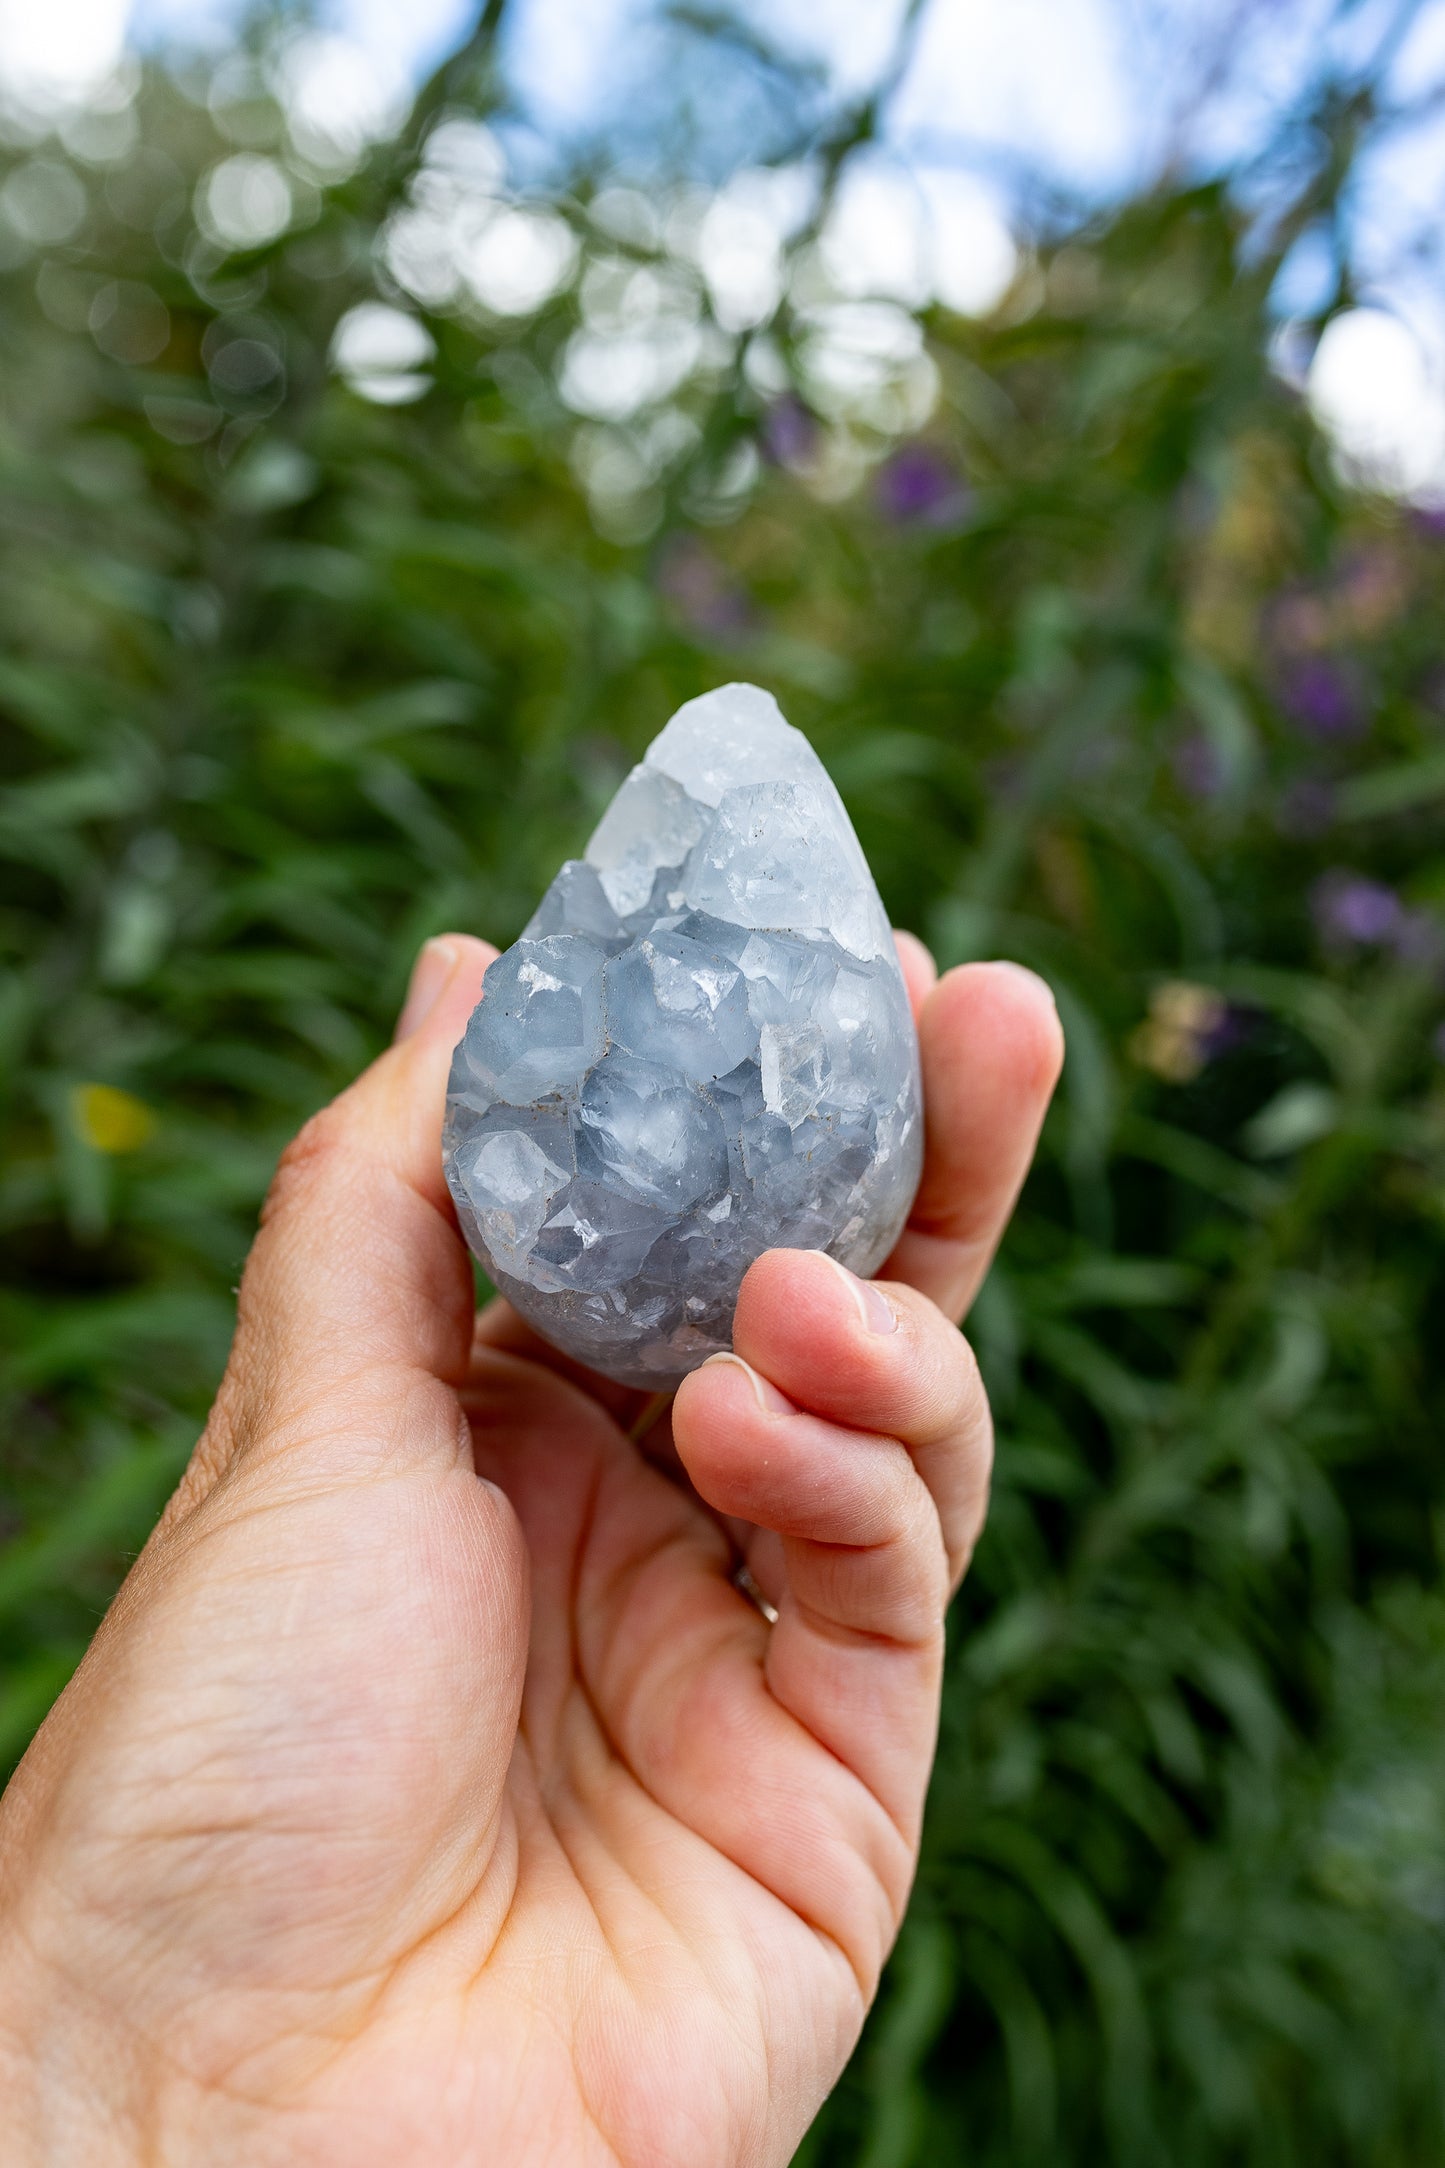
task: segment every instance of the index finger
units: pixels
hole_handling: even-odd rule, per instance
[[[1062,1032],[1052,995],[1042,978],[1010,961],[966,964],[948,972],[928,994],[918,1014],[925,1106],[925,1161],[920,1187],[908,1224],[878,1276],[907,1283],[930,1297],[950,1318],[961,1319],[984,1278],[1026,1176],[1065,1052]]]

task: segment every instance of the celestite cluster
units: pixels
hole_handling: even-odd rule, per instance
[[[922,1123],[917,1041],[887,918],[843,803],[812,748],[763,690],[736,683],[684,705],[623,783],[580,860],[564,864],[520,940],[493,964],[451,1070],[445,1136],[446,1175],[468,1240],[498,1287],[543,1336],[592,1367],[628,1384],[661,1390],[728,1345],[739,1283],[751,1262],[772,1246],[822,1249],[865,1276],[887,1256],[912,1203],[921,1165]]]

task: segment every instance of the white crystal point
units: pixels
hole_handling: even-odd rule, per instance
[[[749,1264],[771,1246],[822,1248],[860,1274],[878,1269],[907,1217],[921,1167],[922,1119],[916,1035],[886,915],[842,801],[812,747],[759,687],[731,684],[684,705],[624,782],[580,860],[562,867],[521,940],[493,965],[453,1064],[444,1144],[448,1180],[467,1239],[499,1287],[538,1330],[567,1352],[620,1381],[652,1389],[671,1384],[729,1342],[738,1287]]]
[[[684,704],[650,746],[638,774],[650,769],[673,779],[699,805],[717,807],[727,789],[746,783],[824,781],[833,788],[805,735],[787,723],[774,696],[755,686],[734,682]]]

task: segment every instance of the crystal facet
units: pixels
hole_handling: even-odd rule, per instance
[[[747,1267],[769,1247],[820,1248],[863,1275],[878,1269],[907,1217],[921,1169],[922,1123],[917,1041],[887,919],[842,801],[809,743],[758,687],[730,684],[682,707],[619,789],[580,860],[563,865],[519,942],[493,964],[452,1066],[444,1143],[447,1177],[466,1237],[499,1288],[546,1339],[624,1383],[664,1389],[729,1342],[737,1291]]]

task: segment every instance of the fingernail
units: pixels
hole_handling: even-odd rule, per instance
[[[399,1042],[410,1036],[419,1028],[438,1000],[457,962],[459,953],[454,942],[444,936],[427,941],[420,950],[412,971],[407,993],[395,1031],[394,1041]]]
[[[863,1280],[825,1252],[819,1252],[826,1262],[845,1282],[866,1331],[873,1335],[893,1334],[898,1328],[898,1315],[880,1288],[871,1282]]]
[[[701,1367],[705,1368],[723,1364],[736,1366],[747,1376],[761,1412],[769,1416],[795,1413],[793,1403],[775,1386],[738,1355],[730,1352],[720,1352],[709,1357]]]

